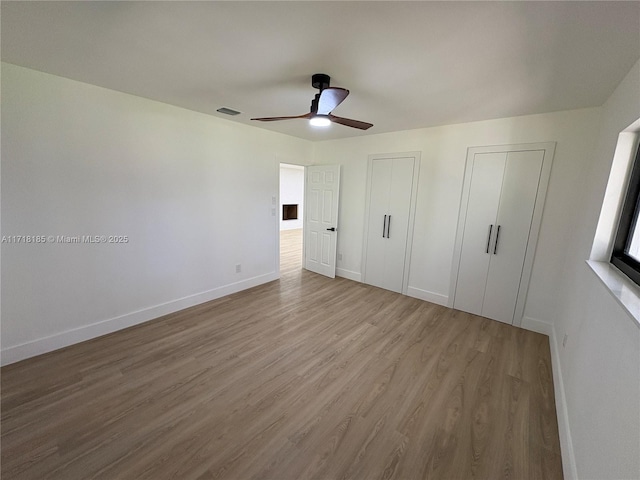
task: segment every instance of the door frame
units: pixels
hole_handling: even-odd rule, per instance
[[[527,297],[533,264],[534,256],[538,240],[542,217],[555,150],[556,142],[540,142],[521,144],[471,147],[467,149],[464,177],[453,256],[449,295],[447,306],[453,308],[455,298],[462,247],[471,182],[472,172],[471,166],[476,154],[491,153],[503,153],[523,151],[544,151],[543,162],[537,190],[533,216],[523,266],[512,325],[521,326]]]
[[[404,272],[401,292],[407,296],[414,231],[418,184],[419,179],[421,155],[421,151],[410,151],[408,152],[402,152],[378,154],[372,154],[368,156],[365,206],[363,246],[361,261],[361,279],[362,283],[366,283],[366,267],[369,227],[370,201],[371,189],[373,170],[373,161],[380,159],[406,158],[410,157],[414,158],[414,169],[413,173],[408,228],[404,264]]]
[[[281,167],[282,164],[304,167],[303,196],[303,206],[306,210],[306,198],[304,198],[306,194],[306,176],[308,164],[298,161],[278,156],[276,156],[277,180],[277,194],[272,197],[272,208],[275,208],[276,226],[276,256],[275,271],[277,275],[277,278],[280,278],[280,256],[281,252],[280,235],[280,218],[282,213],[280,210]],[[303,232],[302,259],[302,267],[304,268],[304,258],[305,253],[304,236],[304,215],[306,215],[306,211],[303,211],[303,224],[302,228]]]

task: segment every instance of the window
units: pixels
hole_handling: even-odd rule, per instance
[[[611,263],[614,265],[638,285],[640,285],[640,224],[639,220],[640,208],[640,145],[637,150],[630,177],[626,195],[622,207],[621,215],[614,242]]]

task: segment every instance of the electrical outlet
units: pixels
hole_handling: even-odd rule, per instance
[[[236,273],[240,273],[241,271],[241,264],[236,264],[235,268],[236,272]]]
[[[343,259],[343,255],[342,253],[338,253],[337,258],[338,261],[342,261]]]
[[[565,347],[568,339],[568,334],[565,334],[563,340],[562,344],[563,348]]]
[[[276,196],[272,196],[271,201],[272,205],[276,205],[277,200]]]

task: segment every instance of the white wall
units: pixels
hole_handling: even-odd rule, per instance
[[[271,197],[277,194],[278,163],[291,161],[343,164],[338,251],[344,256],[338,270],[357,279],[361,266],[367,155],[420,150],[422,157],[410,283],[414,295],[444,304],[448,299],[451,264],[467,146],[556,141],[557,146],[525,314],[532,324],[548,325],[553,338],[554,370],[558,406],[565,459],[574,457],[579,478],[640,478],[640,332],[586,266],[618,133],[640,116],[640,68],[637,64],[603,108],[518,117],[317,143],[308,142],[57,77],[2,64],[2,235],[123,234],[131,238],[127,245],[2,245],[2,341],[3,363],[133,323],[276,277],[278,216],[271,216]],[[559,343],[566,332],[569,336],[565,349]],[[235,274],[236,263],[242,263],[242,273]]]
[[[279,212],[280,220],[280,230],[284,230],[299,229],[303,228],[304,208],[304,166],[281,164],[280,171],[280,208]],[[283,204],[298,204],[298,218],[295,220],[282,220]]]
[[[338,246],[338,252],[343,254],[338,271],[357,279],[361,270],[367,160],[368,155],[418,150],[422,152],[412,259],[410,267],[409,294],[445,305],[449,297],[452,258],[460,203],[467,147],[475,146],[556,141],[557,146],[533,269],[525,316],[550,322],[554,319],[557,282],[562,274],[564,249],[567,236],[571,233],[571,226],[567,219],[572,217],[578,208],[575,192],[581,189],[599,125],[599,108],[501,119],[315,143],[315,159],[324,163],[339,163],[343,164]]]
[[[2,361],[6,363],[117,329],[278,277],[277,235],[278,213],[271,200],[278,195],[279,162],[294,158],[299,162],[309,162],[313,151],[310,142],[8,64],[2,64],[2,235],[128,235],[128,244],[2,244]],[[236,273],[235,264],[241,264],[241,273]]]
[[[314,145],[316,161],[343,164],[342,190],[338,250],[343,256],[338,269],[352,278],[359,276],[361,265],[367,159],[368,154],[421,150],[422,156],[410,283],[412,294],[428,300],[445,303],[449,295],[450,270],[467,146],[555,141],[557,145],[525,312],[525,326],[551,334],[556,402],[561,432],[565,478],[598,479],[640,479],[640,330],[585,264],[591,249],[618,133],[640,117],[640,62],[632,70],[604,106],[599,108],[494,120],[318,143]],[[561,346],[565,332],[569,335],[566,347]]]
[[[620,132],[640,117],[640,62],[638,62],[603,107],[602,122],[591,164],[587,170],[582,187],[574,191],[580,208],[569,218],[571,234],[564,243],[563,254],[566,258],[562,280],[558,285],[559,303],[554,325],[559,364],[562,374],[568,419],[578,479],[640,479],[640,330],[585,263],[590,253],[618,136]],[[565,332],[569,337],[565,348],[561,347]]]

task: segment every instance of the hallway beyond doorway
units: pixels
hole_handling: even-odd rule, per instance
[[[298,273],[302,268],[302,257],[303,235],[303,229],[295,229],[293,230],[284,230],[280,231],[280,272],[282,276],[292,273]]]

